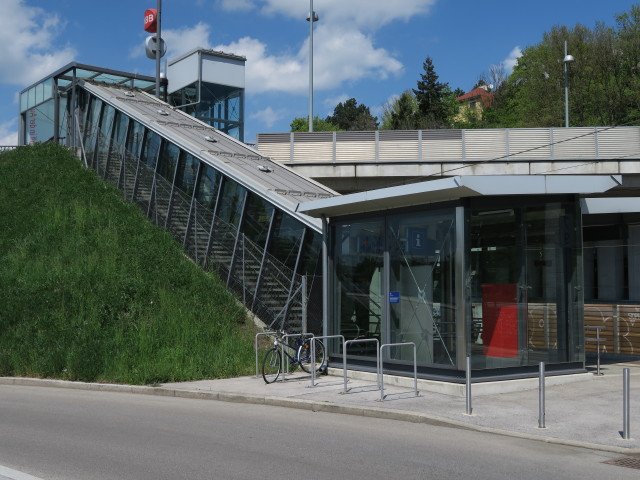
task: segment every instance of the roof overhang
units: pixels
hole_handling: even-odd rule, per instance
[[[438,203],[470,197],[489,196],[577,194],[585,195],[605,192],[620,185],[622,180],[618,175],[496,175],[494,176],[460,176],[364,192],[307,202],[298,206],[298,211],[314,217],[333,217],[399,208],[418,205]]]
[[[611,198],[584,198],[580,199],[582,214],[599,214],[622,213],[640,213],[640,197],[613,197]]]

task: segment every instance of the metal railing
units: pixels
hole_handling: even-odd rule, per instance
[[[618,159],[631,160],[640,158],[640,127],[635,126],[619,127],[526,128],[500,129],[422,130],[399,131],[389,130],[359,132],[265,133],[257,135],[258,148],[261,153],[278,161],[295,163],[360,162],[468,162],[492,160],[501,161],[547,161],[591,159],[595,160]]]
[[[415,342],[402,342],[400,343],[383,344],[380,348],[379,360],[380,382],[380,397],[379,401],[383,402],[388,395],[384,395],[384,381],[383,358],[383,350],[386,348],[393,348],[407,346],[413,346],[414,384],[414,396],[417,397],[419,396],[417,385],[417,350]]]
[[[316,380],[315,358],[316,350],[316,340],[338,339],[338,338],[342,340],[343,352],[343,361],[345,357],[344,350],[345,339],[343,335],[336,335],[314,336],[311,340],[311,358],[314,363],[311,367],[311,383],[310,387],[317,387]],[[327,347],[324,348],[325,354],[325,358],[324,362],[328,363],[328,358]],[[326,386],[339,384],[340,382],[335,383],[328,383],[322,384]]]
[[[375,342],[376,346],[376,388],[373,390],[379,390],[381,387],[381,367],[380,354],[381,352],[378,339],[376,338],[365,338],[363,339],[354,339],[344,342],[343,347],[343,384],[344,382],[343,394],[347,394],[353,388],[347,389],[347,347],[352,344],[361,343],[368,343]],[[357,387],[360,388],[367,388],[367,386]],[[358,390],[361,391],[370,391],[371,389],[367,390]]]

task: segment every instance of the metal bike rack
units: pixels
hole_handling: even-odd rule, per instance
[[[298,333],[296,334],[287,334],[283,335],[280,343],[281,355],[281,371],[282,377],[281,382],[284,382],[286,373],[288,373],[288,364],[285,372],[285,359],[286,355],[284,352],[284,346],[285,342],[288,338],[301,337],[305,337],[314,338],[314,334],[310,333]],[[288,356],[287,359],[288,362]]]
[[[367,343],[376,342],[376,386],[377,386],[376,390],[380,389],[381,382],[380,381],[381,375],[380,350],[379,343],[378,339],[374,338],[369,338],[365,339],[357,339],[349,340],[343,343],[343,377],[344,387],[343,394],[347,394],[351,389],[347,389],[347,346],[353,343]]]
[[[255,378],[260,378],[259,365],[258,366],[259,361],[258,354],[258,337],[267,335],[270,336],[277,336],[277,332],[273,331],[268,331],[270,332],[260,332],[256,334],[255,339],[255,359],[256,373]]]
[[[343,350],[343,361],[344,359],[344,351],[345,339],[343,335],[328,335],[324,336],[313,336],[311,343],[311,358],[314,359],[314,364],[311,370],[311,383],[310,387],[318,386],[315,383],[316,376],[315,365],[315,350],[316,340],[322,340],[326,339],[339,338],[342,340]],[[326,347],[325,349],[325,357],[328,365],[328,355]],[[328,386],[332,385],[339,384],[339,382],[336,383],[324,384],[324,386]]]
[[[419,393],[417,387],[417,350],[416,346],[414,342],[403,342],[399,343],[383,344],[380,348],[379,360],[380,372],[380,389],[381,395],[379,401],[383,402],[385,398],[384,391],[384,380],[383,361],[383,357],[382,353],[385,348],[407,346],[411,345],[413,347],[414,365],[414,387],[415,397],[419,397]]]

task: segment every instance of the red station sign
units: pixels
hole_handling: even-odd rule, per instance
[[[144,14],[144,30],[149,33],[157,33],[157,9],[147,9]]]

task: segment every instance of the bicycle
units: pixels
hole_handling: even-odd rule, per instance
[[[311,337],[304,338],[303,335],[296,336],[294,342],[290,342],[295,337],[288,337],[285,342],[283,339],[285,332],[277,332],[273,348],[267,351],[263,359],[262,366],[262,375],[264,380],[267,384],[275,382],[279,377],[282,366],[282,351],[289,360],[292,371],[298,366],[307,373],[311,373],[311,368],[318,372],[326,368],[325,360],[326,358],[324,345],[321,341],[316,341]],[[311,342],[315,341],[315,360],[311,359]]]

